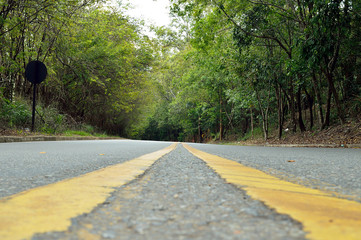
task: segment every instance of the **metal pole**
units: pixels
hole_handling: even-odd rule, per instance
[[[35,119],[35,114],[36,98],[36,88],[37,84],[35,83],[34,82],[33,91],[33,104],[32,119],[32,126],[31,130],[32,132],[34,131]]]

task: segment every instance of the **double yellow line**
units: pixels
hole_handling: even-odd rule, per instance
[[[144,173],[155,161],[176,148],[177,144],[173,144],[168,147],[153,153],[147,154],[121,164],[111,166],[74,178],[30,190],[17,194],[5,199],[0,200],[0,240],[30,239],[36,233],[43,233],[53,231],[66,231],[71,224],[71,218],[90,212],[98,205],[106,201],[115,188],[128,183]]]
[[[187,145],[184,145],[192,154],[206,162],[208,166],[221,176],[227,182],[235,185],[243,189],[254,199],[262,201],[271,208],[282,214],[286,214],[303,224],[304,230],[307,234],[307,238],[311,239],[330,240],[340,240],[361,239],[361,204],[357,202],[347,200],[334,197],[331,194],[281,180],[256,169],[244,166],[236,162],[200,151]]]
[[[115,188],[130,182],[144,173],[155,161],[176,148],[177,144],[172,144],[171,146],[156,152],[142,156],[124,163],[112,166],[74,178],[23,192],[4,199],[0,201],[0,239],[28,239],[36,233],[43,233],[53,231],[66,231],[71,224],[71,218],[89,212],[108,198]],[[327,193],[284,181],[255,169],[244,166],[236,162],[203,152],[184,144],[184,147],[194,155],[204,161],[227,182],[240,187],[246,191],[252,198],[263,201],[267,205],[280,213],[289,215],[294,219],[302,223],[309,239],[361,239],[361,203],[333,197]]]

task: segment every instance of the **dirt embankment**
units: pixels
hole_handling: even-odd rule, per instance
[[[249,139],[246,141],[239,141],[235,143],[245,145],[266,145],[271,144],[275,145],[293,144],[291,145],[304,144],[313,144],[320,145],[320,144],[344,147],[355,145],[361,146],[361,120],[357,122],[349,122],[343,125],[339,125],[330,127],[328,129],[320,130],[307,131],[302,133],[301,132],[293,133],[290,131],[284,132],[282,139],[278,139],[277,135],[277,131],[271,133],[269,138],[266,142],[261,136],[253,139]],[[41,136],[50,136],[46,134],[36,133],[31,133],[28,129],[24,130],[12,130],[0,128],[0,136],[13,136],[18,137]],[[217,140],[213,143],[219,143]],[[229,142],[236,142],[231,140]]]
[[[278,139],[276,133],[272,133],[269,139],[266,141],[262,138],[252,139],[246,140],[248,141],[238,142],[241,144],[305,144],[319,144],[332,145],[344,147],[347,147],[347,145],[361,144],[361,121],[356,122],[349,122],[343,125],[333,126],[323,130],[318,130],[310,131],[293,133],[290,131],[284,133],[282,139]]]

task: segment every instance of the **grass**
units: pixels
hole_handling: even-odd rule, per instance
[[[71,130],[67,130],[63,132],[62,135],[69,136],[93,136],[93,134],[83,131]]]
[[[253,137],[251,131],[247,132],[240,140],[241,141],[246,141],[252,139],[264,138],[263,137],[263,131],[261,127],[255,127],[253,133]]]
[[[72,122],[68,121],[67,116],[59,112],[55,107],[49,106],[45,107],[41,104],[38,104],[36,111],[35,128],[36,132],[30,132],[32,115],[31,104],[25,100],[17,97],[13,102],[7,101],[9,100],[0,99],[0,129],[2,134],[21,136],[32,135],[45,135],[52,136],[56,135],[65,136],[97,137],[102,138],[114,137],[115,136],[110,136],[104,133],[99,133],[98,129],[88,124]]]
[[[85,131],[73,130],[67,130],[63,132],[62,135],[67,136],[76,136],[93,137],[97,137],[104,138],[109,137],[113,137],[115,136],[110,136],[106,134],[102,133],[104,134],[96,133],[90,133]]]

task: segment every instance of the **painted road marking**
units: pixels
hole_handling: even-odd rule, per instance
[[[208,166],[212,169],[228,182],[240,187],[246,191],[252,198],[263,202],[271,208],[275,209],[278,213],[285,214],[302,223],[308,239],[337,240],[342,240],[361,239],[361,203],[334,197],[329,193],[323,192],[319,190],[307,188],[303,186],[285,181],[267,174],[259,170],[244,166],[242,164],[214,155],[206,153],[191,147],[183,143],[184,147],[194,155],[206,162]]]
[[[158,151],[148,154],[139,157],[121,164],[107,167],[81,176],[56,183],[22,192],[4,199],[0,200],[0,239],[4,240],[27,239],[37,233],[43,233],[53,231],[66,231],[71,224],[71,218],[89,212],[99,204],[104,202],[110,195],[114,191],[114,187],[119,187],[133,180],[146,171],[155,161],[176,148],[176,143],[168,147]]]

